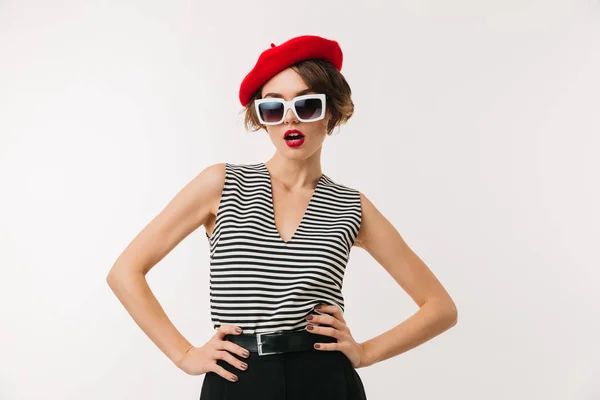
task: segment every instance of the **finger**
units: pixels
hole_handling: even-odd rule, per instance
[[[218,350],[225,350],[231,353],[233,353],[239,355],[240,357],[247,358],[251,355],[250,354],[248,350],[228,340],[224,340],[221,342],[221,346],[219,346]]]
[[[326,325],[330,326],[336,329],[341,331],[345,331],[348,329],[346,325],[333,316],[328,314],[319,315],[311,314],[312,318],[306,320],[313,324]]]
[[[340,343],[337,343],[334,342],[330,343],[315,343],[313,346],[315,349],[325,351],[341,351]]]
[[[344,318],[343,313],[340,307],[336,305],[321,304],[320,307],[316,307],[315,310],[321,312],[321,313],[325,313],[333,315],[336,319],[345,323],[345,319]]]
[[[225,361],[234,367],[240,370],[246,370],[249,366],[244,362],[238,359],[233,355],[227,351],[218,351],[217,354],[217,359],[220,359]]]
[[[218,328],[216,333],[215,336],[216,337],[222,340],[227,334],[231,334],[238,335],[242,333],[242,329],[240,327],[233,325],[227,324],[223,324]]]
[[[228,380],[233,382],[237,381],[237,377],[236,375],[231,373],[221,366],[215,363],[213,367],[213,372]]]
[[[320,326],[310,325],[309,325],[305,328],[310,332],[316,334],[333,337],[337,339],[342,337],[342,333],[334,328]],[[309,327],[313,327],[310,330]]]

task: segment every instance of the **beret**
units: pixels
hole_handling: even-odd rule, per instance
[[[322,59],[328,61],[339,71],[341,71],[343,56],[340,46],[336,41],[313,35],[304,35],[290,39],[277,47],[273,42],[270,48],[261,53],[254,67],[245,77],[240,85],[239,94],[239,100],[244,107],[248,104],[256,91],[271,78],[283,70],[297,62],[308,59]]]

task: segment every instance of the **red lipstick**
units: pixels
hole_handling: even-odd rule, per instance
[[[291,130],[289,130],[284,133],[284,140],[286,144],[290,147],[296,147],[301,146],[304,142],[304,136],[299,130],[295,129]]]

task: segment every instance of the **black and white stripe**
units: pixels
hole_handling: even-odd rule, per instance
[[[270,174],[264,163],[252,164],[236,164],[226,163],[226,177],[213,231],[211,238],[206,234],[210,247],[210,293],[211,317],[215,330],[222,324],[231,324],[239,326],[248,334],[276,331],[292,331],[304,329],[308,322],[304,319],[318,303],[334,304],[344,309],[342,287],[345,269],[361,222],[361,208],[359,191],[335,182],[323,174],[319,181],[301,222],[291,239],[287,242],[283,241],[275,225]]]

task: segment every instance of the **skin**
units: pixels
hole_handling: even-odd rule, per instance
[[[132,241],[118,257],[107,276],[107,283],[139,327],[175,365],[192,375],[214,372],[231,381],[238,379],[216,363],[220,359],[240,369],[249,367],[233,355],[246,359],[245,348],[224,339],[226,334],[237,335],[236,326],[223,324],[209,341],[200,347],[194,346],[174,327],[148,285],[144,276],[188,235],[201,226],[212,236],[215,220],[225,177],[225,163],[217,163],[207,167],[194,177]],[[362,222],[354,245],[368,252],[392,277],[420,308],[417,312],[393,328],[367,341],[359,343],[354,339],[341,311],[337,306],[324,304],[323,315],[312,313],[308,332],[335,337],[338,343],[318,343],[314,346],[320,351],[341,351],[347,356],[354,368],[362,368],[390,358],[407,351],[433,338],[457,323],[457,308],[448,293],[423,261],[412,251],[392,224],[382,215],[365,194],[361,192]],[[292,110],[288,110],[284,121],[279,125],[264,127],[276,150],[273,156],[265,163],[271,175],[276,226],[284,242],[292,237],[305,211],[318,179],[322,174],[320,163],[322,145],[326,137],[327,123],[331,116],[328,112],[324,120],[307,123],[299,122]],[[308,86],[296,72],[289,68],[272,77],[263,87],[262,94],[277,93],[289,101]],[[282,139],[287,129],[299,129],[305,136],[305,143],[297,148],[289,148]]]

